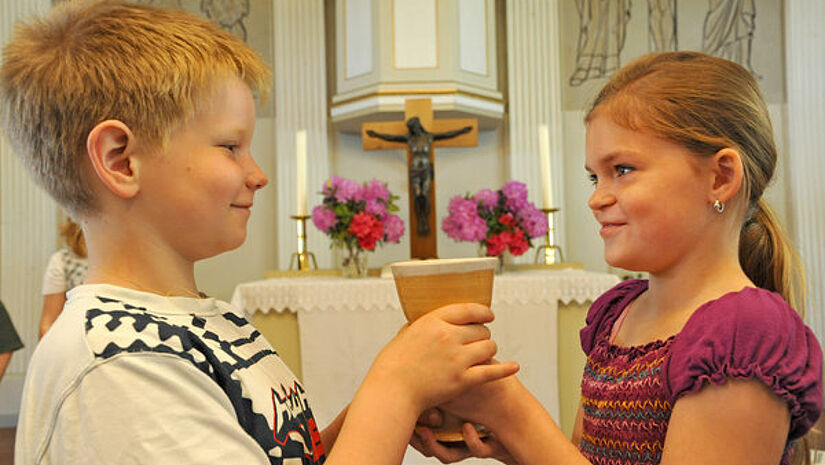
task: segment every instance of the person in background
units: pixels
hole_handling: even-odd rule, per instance
[[[823,406],[821,345],[793,307],[803,310],[804,280],[798,258],[762,195],[776,170],[777,152],[767,107],[752,73],[732,61],[696,52],[671,52],[643,56],[618,71],[600,92],[586,116],[585,168],[595,189],[587,204],[601,226],[605,259],[610,266],[649,273],[649,279],[624,281],[597,299],[590,308],[580,340],[587,359],[581,386],[581,400],[571,443],[535,398],[513,376],[479,387],[444,406],[448,411],[490,428],[499,442],[482,443],[470,425],[465,425],[468,448],[461,450],[439,446],[428,429],[422,426],[414,444],[426,453],[450,462],[467,455],[491,455],[523,465],[555,464],[772,465],[806,461],[808,453],[797,445],[817,421]]]
[[[66,301],[66,292],[83,283],[88,269],[87,254],[82,228],[70,219],[67,219],[60,229],[60,234],[65,244],[51,256],[44,274],[42,292],[44,299],[39,328],[39,338],[42,338],[60,314]]]
[[[1,382],[12,356],[13,352],[23,347],[23,344],[17,332],[2,301],[0,301],[0,380]]]

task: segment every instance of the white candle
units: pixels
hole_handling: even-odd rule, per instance
[[[296,215],[304,217],[307,213],[306,193],[307,171],[307,138],[306,130],[299,130],[296,134],[296,174],[297,190]]]
[[[546,125],[539,125],[540,166],[543,194],[543,198],[544,208],[553,208],[552,177],[552,173],[550,159],[550,150],[549,127]]]

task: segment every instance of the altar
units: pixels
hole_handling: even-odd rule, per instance
[[[376,355],[405,322],[392,279],[375,277],[349,279],[327,276],[311,276],[306,278],[277,278],[239,284],[234,291],[232,303],[246,312],[262,333],[278,350],[277,335],[267,334],[267,319],[296,316],[299,343],[299,372],[319,425],[326,425],[348,404]],[[497,317],[489,326],[499,349],[498,360],[517,360],[521,367],[518,377],[558,422],[563,416],[567,425],[572,423],[583,361],[578,344],[578,331],[589,303],[619,281],[615,275],[577,270],[531,270],[527,271],[508,271],[495,277],[491,308]],[[404,463],[439,463],[434,459],[427,459],[409,448]],[[560,412],[560,383],[577,392],[568,394],[567,412]],[[565,324],[559,313],[559,305],[574,307],[573,323]],[[560,378],[560,362],[573,366]],[[564,334],[559,334],[560,323],[573,328],[563,328]],[[560,336],[568,342],[560,345]],[[560,361],[560,349],[566,352]],[[488,463],[479,459],[476,463]]]

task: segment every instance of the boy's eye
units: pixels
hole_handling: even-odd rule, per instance
[[[238,145],[234,144],[221,144],[220,147],[222,147],[228,150],[234,154],[237,150],[238,149]]]
[[[591,184],[595,186],[597,184],[598,180],[598,178],[596,174],[590,173],[587,176],[588,179]]]
[[[628,174],[634,170],[634,168],[630,166],[626,165],[616,165],[614,168],[618,176],[622,176]]]

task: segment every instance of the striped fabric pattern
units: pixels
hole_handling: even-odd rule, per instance
[[[641,347],[620,347],[609,344],[604,340],[597,343],[588,357],[582,383],[583,426],[580,447],[582,452],[592,463],[605,465],[656,464],[660,462],[664,440],[672,407],[666,399],[660,376],[672,339],[656,341]]]

